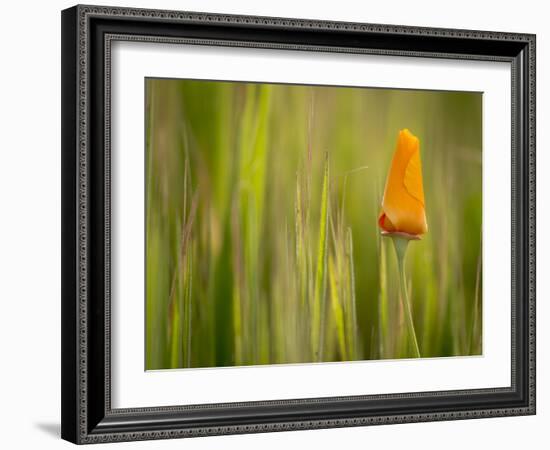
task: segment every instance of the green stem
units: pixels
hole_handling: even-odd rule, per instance
[[[416,335],[413,321],[410,301],[406,284],[406,281],[404,265],[405,256],[409,241],[408,239],[396,236],[393,236],[392,238],[396,252],[398,265],[400,283],[401,297],[407,323],[408,332],[413,345],[415,355],[416,359],[421,357],[419,349]]]

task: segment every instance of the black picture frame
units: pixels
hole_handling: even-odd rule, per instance
[[[79,5],[62,11],[62,438],[78,444],[89,443],[352,426],[535,414],[535,35],[525,34],[259,17]],[[510,62],[512,69],[511,116],[512,156],[512,208],[511,212],[512,234],[512,338],[509,346],[512,356],[511,387],[482,389],[254,402],[248,403],[118,409],[111,408],[110,301],[110,86],[110,45],[115,40],[135,40],[149,42],[189,42],[205,45],[237,46],[312,51],[357,53]]]

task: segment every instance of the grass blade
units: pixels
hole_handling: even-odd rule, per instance
[[[337,339],[341,360],[347,360],[348,358],[346,343],[345,333],[344,314],[339,294],[340,287],[338,282],[339,278],[332,255],[329,255],[328,260],[328,267],[330,290],[330,295],[333,317],[335,322],[337,333]]]
[[[328,155],[326,156],[321,202],[321,208],[317,254],[317,263],[315,281],[315,286],[312,316],[313,327],[312,328],[312,347],[314,359],[318,361],[322,360],[323,354],[323,343],[325,306],[326,294],[327,251],[328,220],[329,212],[329,172]]]
[[[353,247],[353,237],[351,228],[348,226],[346,234],[348,269],[348,278],[350,297],[350,303],[348,309],[348,313],[349,333],[350,339],[348,340],[351,357],[354,359],[359,359],[358,348],[358,335],[357,312],[355,284],[355,273]]]

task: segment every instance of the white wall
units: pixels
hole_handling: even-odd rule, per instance
[[[11,2],[2,5],[0,92],[0,212],[0,356],[0,441],[2,448],[63,448],[71,445],[59,439],[60,366],[60,10],[72,6],[72,2],[56,0],[47,2]],[[550,119],[549,59],[550,35],[543,1],[487,2],[464,0],[457,2],[424,1],[364,2],[341,0],[334,2],[282,0],[261,3],[253,0],[160,0],[111,0],[105,4],[230,13],[296,17],[536,33],[538,41],[538,198],[538,272],[539,276],[538,303],[538,416],[405,425],[203,438],[188,440],[116,444],[121,448],[211,448],[297,448],[302,445],[323,448],[353,447],[426,449],[503,448],[531,447],[540,449],[548,439],[545,432],[550,422],[550,391],[545,382],[548,377],[550,326],[545,326],[548,319],[549,265],[544,250],[549,250],[549,235],[543,231],[550,226],[550,215],[544,193],[550,189],[550,178],[544,173],[549,164],[550,137],[546,125]]]

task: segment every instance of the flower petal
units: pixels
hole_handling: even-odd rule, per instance
[[[394,231],[407,233],[413,235],[420,235],[427,232],[427,225],[425,211],[419,143],[419,139],[408,130],[404,129],[399,132],[396,147],[386,181],[382,203],[382,213],[379,218],[378,225],[385,231]]]
[[[380,227],[381,228],[386,231],[389,232],[395,231],[395,227],[391,221],[384,212],[385,211],[382,211],[379,217],[378,223]]]
[[[420,155],[418,148],[413,154],[410,159],[407,165],[405,172],[404,180],[404,184],[409,194],[415,198],[424,206],[424,195],[422,177]]]

